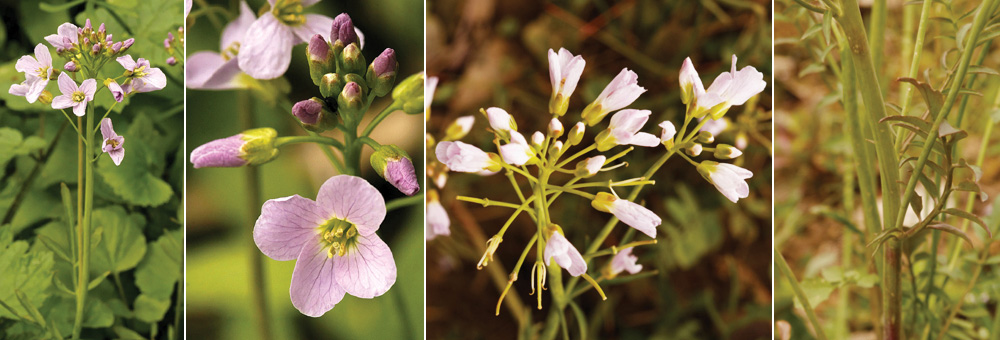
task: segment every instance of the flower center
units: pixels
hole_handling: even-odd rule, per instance
[[[114,139],[108,139],[106,143],[106,145],[110,145],[112,148],[116,148],[120,145],[118,141]]]
[[[300,0],[278,0],[271,10],[272,14],[280,21],[286,25],[291,26],[297,26],[305,23],[307,18],[302,14],[303,8]]]
[[[144,71],[146,71],[146,67],[147,66],[143,65],[142,66],[138,66],[133,70],[130,73],[129,77],[134,78],[140,78],[145,77],[149,73]]]
[[[321,230],[320,236],[322,241],[327,249],[328,257],[332,258],[334,255],[339,256],[344,256],[350,248],[356,246],[358,233],[355,225],[345,220],[332,218],[318,228]]]
[[[48,71],[50,67],[46,66],[42,66],[44,67],[40,67],[37,71],[39,77],[44,80],[50,80],[48,76]]]
[[[72,101],[77,103],[82,102],[85,100],[85,95],[82,91],[76,91],[72,93]]]
[[[223,57],[224,61],[228,61],[237,56],[241,45],[239,41],[231,43],[231,44],[221,51],[221,56]]]

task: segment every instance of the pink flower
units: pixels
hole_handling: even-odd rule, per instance
[[[523,135],[516,131],[510,131],[510,142],[504,145],[500,146],[499,151],[504,161],[509,164],[519,166],[532,163],[537,160],[536,154]]]
[[[269,128],[258,128],[245,131],[239,134],[225,138],[212,141],[195,148],[189,156],[194,168],[211,167],[238,167],[246,165],[257,165],[265,163],[276,157],[278,153],[273,141],[277,136],[276,130]]]
[[[637,85],[637,74],[634,72],[625,68],[610,82],[594,102],[588,105],[584,110],[582,114],[583,118],[589,126],[593,126],[600,122],[609,113],[626,107],[631,104],[642,94],[647,90]]]
[[[439,81],[438,77],[431,77],[425,78],[425,88],[424,105],[425,111],[429,114],[425,115],[425,119],[429,119],[430,108],[433,101],[433,97],[437,86]]]
[[[127,94],[118,83],[113,80],[109,81],[111,82],[107,82],[107,86],[113,97],[118,103],[122,102],[126,94]]]
[[[140,57],[137,62],[129,55],[119,57],[115,60],[124,67],[128,76],[122,87],[126,93],[140,92],[149,92],[162,89],[166,86],[166,78],[163,72],[158,68],[152,68],[148,60]]]
[[[438,236],[446,236],[450,235],[450,220],[442,204],[440,203],[438,194],[436,190],[429,190],[427,193],[426,218],[427,225],[425,231],[425,239],[430,240],[435,238]]]
[[[668,148],[672,148],[674,143],[673,140],[676,134],[676,129],[672,122],[668,121],[662,121],[658,126],[662,128],[662,130],[660,138],[660,142]]]
[[[654,135],[638,131],[646,124],[652,111],[646,110],[625,109],[618,112],[613,116],[607,129],[603,131],[596,137],[597,149],[602,152],[608,150],[617,145],[633,145],[649,147],[653,147],[660,144],[660,139]]]
[[[749,194],[749,187],[745,180],[752,177],[753,173],[747,169],[731,164],[714,162],[705,160],[701,162],[696,168],[702,176],[716,187],[726,198],[735,203],[741,198],[746,198]]]
[[[386,215],[385,203],[380,193],[362,178],[346,175],[338,175],[327,180],[319,190],[316,201],[296,195],[265,201],[253,231],[253,238],[260,251],[274,260],[283,261],[296,260],[291,280],[290,295],[292,304],[304,315],[318,318],[330,310],[347,294],[362,298],[372,298],[384,294],[395,283],[397,271],[391,249],[375,234]]]
[[[561,47],[557,53],[551,49],[548,50],[548,55],[550,79],[553,90],[549,105],[550,114],[564,115],[568,108],[569,98],[575,90],[586,64],[585,60],[580,56],[573,56],[571,52]]]
[[[600,211],[612,213],[616,217],[624,223],[645,234],[652,238],[656,237],[656,226],[660,225],[662,221],[657,215],[648,209],[640,205],[633,202],[621,199],[614,195],[604,192],[599,192],[591,203],[594,208]]]
[[[93,79],[85,79],[79,87],[66,73],[61,73],[58,79],[58,84],[61,91],[62,95],[53,98],[52,105],[53,109],[63,109],[73,107],[74,114],[78,116],[84,116],[86,113],[87,102],[92,101],[96,90],[96,81]]]
[[[25,73],[26,80],[20,84],[13,84],[9,90],[9,93],[20,96],[25,96],[29,103],[34,103],[45,89],[49,81],[53,76],[52,58],[47,48],[42,43],[35,46],[35,57],[28,55],[23,56],[15,63],[15,69],[19,72]]]
[[[435,149],[436,157],[452,171],[472,173],[480,173],[484,171],[497,171],[502,167],[493,156],[497,155],[491,155],[474,146],[458,141],[452,142],[446,141],[438,143]]]
[[[43,38],[60,52],[67,50],[73,47],[73,45],[78,43],[79,28],[71,23],[67,22],[60,25],[57,29],[57,34],[49,35]]]
[[[268,0],[271,10],[263,14],[252,23],[247,30],[239,52],[239,68],[252,77],[258,79],[272,79],[283,75],[290,65],[292,46],[309,41],[313,35],[319,34],[328,40],[334,20],[326,16],[317,14],[303,14],[302,10],[319,2],[319,0]]]
[[[200,89],[221,90],[243,88],[246,84],[241,84],[238,77],[242,72],[239,67],[237,55],[246,32],[257,18],[245,1],[240,1],[240,16],[224,28],[220,42],[220,48],[221,54],[211,51],[199,51],[189,56],[185,65],[186,87],[194,89]]]
[[[587,265],[580,252],[558,231],[553,231],[546,244],[544,252],[544,256],[547,266],[554,259],[559,266],[565,269],[573,276],[579,276],[587,272]]]
[[[632,254],[633,247],[628,248],[622,249],[611,259],[611,272],[613,276],[617,275],[623,271],[627,271],[631,274],[637,274],[644,266],[636,264],[637,260],[636,256]]]
[[[100,124],[100,129],[103,137],[102,150],[109,155],[116,166],[120,165],[124,157],[125,150],[123,146],[124,142],[124,137],[120,136],[114,131],[111,120],[108,118],[103,118]]]

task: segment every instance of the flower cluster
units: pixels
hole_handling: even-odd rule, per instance
[[[647,90],[638,85],[638,74],[625,68],[608,84],[597,98],[586,106],[567,132],[563,125],[572,95],[583,73],[586,61],[563,48],[557,51],[549,50],[549,72],[552,89],[549,105],[550,120],[545,131],[521,132],[514,116],[502,108],[492,107],[480,110],[488,122],[496,152],[487,152],[476,146],[459,141],[473,128],[474,118],[469,116],[459,118],[446,128],[444,138],[437,143],[428,135],[428,145],[434,145],[435,158],[429,161],[427,173],[440,188],[446,180],[448,171],[489,175],[505,171],[521,202],[500,202],[490,199],[459,196],[459,200],[516,209],[513,215],[489,241],[479,267],[487,266],[516,216],[525,211],[536,221],[536,235],[525,248],[525,254],[537,243],[532,287],[544,288],[549,267],[553,262],[571,275],[584,277],[604,296],[596,282],[588,274],[588,260],[568,239],[562,226],[571,231],[574,221],[553,222],[550,212],[560,194],[572,194],[589,199],[594,209],[614,215],[618,220],[651,238],[601,252],[589,248],[586,255],[593,258],[603,253],[615,255],[602,272],[603,278],[611,278],[625,271],[633,274],[642,269],[632,251],[634,246],[654,243],[661,220],[654,212],[635,202],[640,186],[656,184],[651,178],[668,157],[679,155],[690,163],[727,198],[734,202],[749,195],[749,188],[745,180],[753,173],[738,166],[709,160],[696,161],[703,151],[710,151],[716,159],[734,159],[742,154],[741,150],[726,144],[712,145],[715,135],[702,127],[721,120],[731,106],[743,104],[766,87],[762,74],[749,66],[737,71],[735,55],[732,71],[722,73],[706,91],[689,59],[685,61],[680,77],[683,101],[689,108],[679,131],[671,121],[659,122],[660,136],[643,131],[652,113],[648,110],[628,108]],[[636,147],[665,147],[666,153],[642,177],[619,180],[585,181],[601,172],[609,172],[627,163],[617,163]],[[428,239],[447,234],[448,218],[435,193],[428,195]],[[586,128],[599,126],[609,114],[610,120],[589,143],[585,142]],[[630,196],[624,199],[617,194],[616,187],[634,187]],[[593,245],[600,246],[610,229],[606,229]],[[523,189],[515,176],[523,177],[531,188]],[[602,154],[619,146],[629,147],[615,154]],[[571,176],[560,184],[552,180],[558,176]],[[583,148],[573,153],[568,151],[577,145]],[[585,190],[607,188],[594,194]],[[507,289],[517,277],[512,274]],[[541,293],[537,298],[541,309]]]
[[[107,88],[118,104],[131,94],[159,90],[166,86],[166,75],[158,68],[151,67],[148,61],[142,58],[134,60],[132,56],[126,53],[136,40],[132,37],[115,43],[112,34],[107,32],[103,22],[94,30],[90,19],[86,19],[84,27],[79,27],[71,23],[64,23],[58,27],[57,32],[44,38],[56,51],[56,55],[66,60],[61,70],[55,67],[52,55],[44,44],[35,45],[34,54],[22,56],[15,64],[15,69],[25,75],[25,82],[14,84],[9,88],[9,93],[26,98],[29,104],[39,100],[58,110],[71,109],[76,116],[82,117],[87,114],[88,103],[93,101],[98,91]],[[120,165],[124,155],[124,139],[113,131],[110,119],[106,115],[99,124],[104,138],[101,150],[109,155],[116,165]],[[95,78],[109,60],[116,60],[125,70],[119,77],[104,80],[100,89]],[[49,81],[56,79],[60,95],[54,96],[46,88]],[[84,139],[83,131],[74,125]],[[75,78],[84,78],[78,84]]]
[[[406,196],[414,196],[420,189],[412,160],[403,149],[394,145],[383,145],[369,137],[369,133],[389,114],[398,111],[414,114],[423,112],[423,73],[414,74],[395,84],[398,65],[394,49],[385,49],[369,63],[362,53],[363,37],[347,14],[340,14],[333,19],[319,14],[303,14],[302,9],[319,1],[270,0],[257,18],[244,1],[240,3],[240,16],[223,30],[221,52],[196,52],[187,64],[188,87],[202,89],[227,89],[247,87],[240,74],[256,79],[271,79],[283,75],[290,65],[292,45],[307,43],[306,54],[311,80],[319,95],[290,105],[290,114],[309,135],[279,137],[277,130],[265,127],[248,130],[236,135],[209,142],[192,150],[190,159],[195,168],[256,166],[276,159],[282,146],[300,143],[314,143],[339,150],[342,159],[328,152],[328,158],[343,175],[334,176],[323,184],[315,201],[297,195],[269,200],[264,204],[254,229],[254,239],[261,252],[277,261],[297,260],[290,289],[291,303],[304,315],[318,317],[331,310],[347,293],[364,299],[383,295],[395,283],[396,269],[391,250],[375,233],[387,213],[385,200],[373,186],[359,176],[361,149],[366,146],[374,151],[369,159],[372,169]],[[358,128],[374,100],[391,94],[392,104],[372,119],[360,134]],[[343,140],[321,135],[333,128],[343,132]]]

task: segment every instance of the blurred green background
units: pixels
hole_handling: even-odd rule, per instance
[[[252,280],[250,272],[252,256],[263,256],[253,244],[251,231],[259,209],[264,200],[297,194],[314,200],[319,186],[336,173],[317,145],[301,144],[284,148],[277,159],[259,167],[261,182],[261,202],[248,203],[247,169],[193,169],[188,162],[187,177],[187,287],[189,334],[197,338],[218,339],[254,339],[260,337],[250,293]],[[314,319],[300,314],[289,301],[289,288],[294,261],[279,262],[264,257],[265,285],[267,289],[268,317],[274,327],[274,339],[358,338],[417,339],[423,332],[423,226],[423,210],[419,205],[389,212],[378,233],[391,246],[398,271],[397,283],[384,295],[371,300],[347,296],[332,310],[320,318]],[[292,103],[320,94],[310,80],[305,57],[305,43],[294,47],[291,66],[283,78],[261,83],[261,91],[213,91],[187,90],[187,151],[209,141],[237,134],[244,129],[243,109],[251,112],[256,127],[272,126],[282,135],[305,135],[304,131],[289,114]],[[423,70],[422,2],[411,0],[379,0],[360,2],[325,1],[308,8],[306,12],[323,14],[332,18],[342,12],[347,12],[366,38],[364,53],[369,62],[386,47],[395,49],[400,65],[397,82],[409,75]],[[189,18],[187,48],[189,55],[202,50],[218,51],[221,28],[237,13],[238,1],[197,1],[193,5],[192,16],[210,5],[219,25],[206,15]],[[422,117],[397,112],[384,121],[371,136],[382,144],[395,144],[405,149],[417,164],[422,157]],[[382,193],[387,202],[403,195],[376,174],[368,165],[369,148],[364,148],[362,175]],[[374,101],[368,118],[390,103],[387,98]],[[255,13],[267,1],[248,1]],[[418,178],[422,178],[422,167],[417,166]]]
[[[638,73],[638,83],[649,91],[629,107],[653,110],[644,131],[660,135],[656,124],[666,119],[682,124],[685,111],[680,99],[678,73],[684,57],[691,57],[706,86],[721,72],[729,71],[731,54],[739,55],[738,67],[753,66],[763,73],[768,86],[758,98],[728,111],[731,129],[717,137],[718,142],[731,144],[739,131],[748,135],[749,145],[737,164],[753,171],[749,197],[733,205],[681,158],[672,159],[655,175],[656,184],[643,190],[644,204],[663,218],[657,245],[635,248],[644,272],[658,271],[657,275],[617,285],[601,284],[609,299],[605,302],[591,290],[576,300],[588,317],[587,333],[594,339],[758,339],[770,337],[771,190],[770,125],[771,25],[769,1],[591,1],[495,1],[429,0],[427,32],[428,74],[440,77],[427,132],[440,139],[446,126],[462,115],[477,116],[471,134],[461,140],[493,152],[487,121],[478,111],[480,107],[501,106],[513,115],[521,131],[543,130],[549,119],[547,104],[551,92],[546,51],[563,47],[586,60],[586,67],[567,114],[561,120],[568,130],[579,118],[580,112],[624,66]],[[451,173],[440,199],[450,214],[452,235],[428,242],[427,305],[428,338],[435,339],[511,339],[523,334],[506,306],[494,317],[500,284],[506,284],[509,271],[536,229],[527,215],[518,217],[505,235],[492,263],[482,271],[475,270],[488,238],[498,231],[510,214],[510,210],[455,201],[456,194],[510,201],[518,201],[506,177]],[[586,200],[566,196],[553,206],[553,220],[563,221],[568,239],[582,249],[610,216],[592,209]],[[521,300],[532,319],[524,327],[538,327],[548,313],[549,293],[542,297],[545,310],[537,311],[530,287],[530,265],[525,264],[508,296]],[[638,148],[625,158],[633,165],[613,171],[616,179],[639,177],[664,150],[660,148]],[[617,244],[627,227],[619,223],[605,244]],[[571,336],[579,334],[573,318],[567,316]],[[585,140],[592,139],[607,122],[587,132]]]

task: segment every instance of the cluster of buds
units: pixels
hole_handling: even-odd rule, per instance
[[[135,41],[134,37],[115,42],[112,35],[106,31],[105,24],[101,23],[95,31],[92,25],[90,19],[86,19],[85,25],[81,28],[71,23],[65,23],[59,26],[56,34],[46,36],[45,40],[55,47],[57,54],[70,60],[66,65],[65,70],[72,72],[78,71],[80,66],[98,65],[108,58],[115,58],[125,54]]]
[[[460,117],[445,129],[443,140],[434,145],[435,160],[429,161],[427,173],[433,178],[444,177],[446,170],[487,175],[504,170],[521,201],[504,204],[509,207],[521,206],[496,235],[492,237],[479,264],[480,268],[488,264],[516,215],[527,209],[536,221],[536,237],[526,247],[525,254],[536,241],[545,252],[538,255],[532,273],[534,277],[532,284],[544,289],[545,279],[557,264],[574,276],[582,276],[603,294],[596,282],[588,274],[588,263],[548,212],[559,194],[573,194],[588,199],[595,210],[612,214],[626,225],[650,237],[651,241],[638,241],[636,245],[656,243],[657,226],[663,222],[654,212],[633,201],[637,190],[627,199],[618,197],[614,187],[640,186],[656,184],[650,178],[668,158],[678,154],[696,166],[698,171],[733,202],[748,196],[749,190],[745,180],[753,173],[736,165],[707,161],[696,162],[692,158],[710,150],[717,159],[734,159],[743,153],[738,149],[726,144],[704,147],[716,141],[713,132],[700,130],[705,124],[720,119],[731,106],[741,105],[764,89],[763,75],[750,66],[736,72],[734,55],[732,71],[721,74],[708,90],[704,89],[689,60],[685,61],[680,78],[685,104],[690,105],[680,132],[669,120],[660,123],[660,136],[642,131],[652,114],[650,110],[626,109],[646,90],[638,85],[637,73],[624,68],[581,113],[578,121],[567,131],[560,119],[566,117],[570,100],[586,63],[581,57],[561,48],[558,52],[549,49],[549,73],[553,91],[549,104],[551,118],[545,130],[522,134],[513,116],[502,108],[492,107],[480,111],[488,121],[497,153],[487,152],[475,146],[458,141],[472,130],[473,116]],[[644,176],[622,180],[582,181],[627,164],[617,162],[637,146],[653,148],[663,145],[667,151]],[[625,271],[635,274],[641,269],[630,247],[623,247],[620,253],[616,247],[611,250],[616,256],[601,273],[606,279]],[[609,124],[596,135],[591,144],[584,143],[587,128],[599,125],[610,114]],[[514,178],[517,174],[526,177],[532,190],[522,190]],[[459,196],[460,200],[490,205],[494,200]],[[614,154],[601,154],[619,146],[629,147]],[[431,218],[447,219],[433,216],[428,209],[428,224],[439,224]],[[559,184],[553,178],[573,176]],[[586,190],[602,188],[608,190],[590,194]],[[583,148],[573,153],[567,151],[576,146]],[[513,273],[507,287],[517,279]],[[692,121],[697,123],[696,128],[688,129]],[[570,231],[572,225],[562,223]],[[541,294],[537,305],[541,308]],[[575,167],[567,168],[575,161]],[[587,156],[595,151],[599,154]]]
[[[184,49],[184,27],[179,27],[176,31],[176,38],[173,32],[168,32],[166,37],[163,42],[163,45],[167,52],[170,56],[165,60],[166,64],[173,66],[177,64],[178,60],[175,54],[183,53]]]
[[[326,131],[341,123],[348,127],[355,127],[359,124],[368,100],[374,96],[385,96],[393,89],[398,65],[395,52],[391,47],[386,49],[368,66],[362,51],[362,44],[351,20],[347,14],[340,14],[333,21],[329,42],[320,34],[314,35],[309,41],[306,53],[312,81],[317,86],[322,97],[317,97],[298,103],[296,107],[308,108],[303,102],[311,102],[308,106],[310,113],[296,114],[305,129],[316,132]]]

